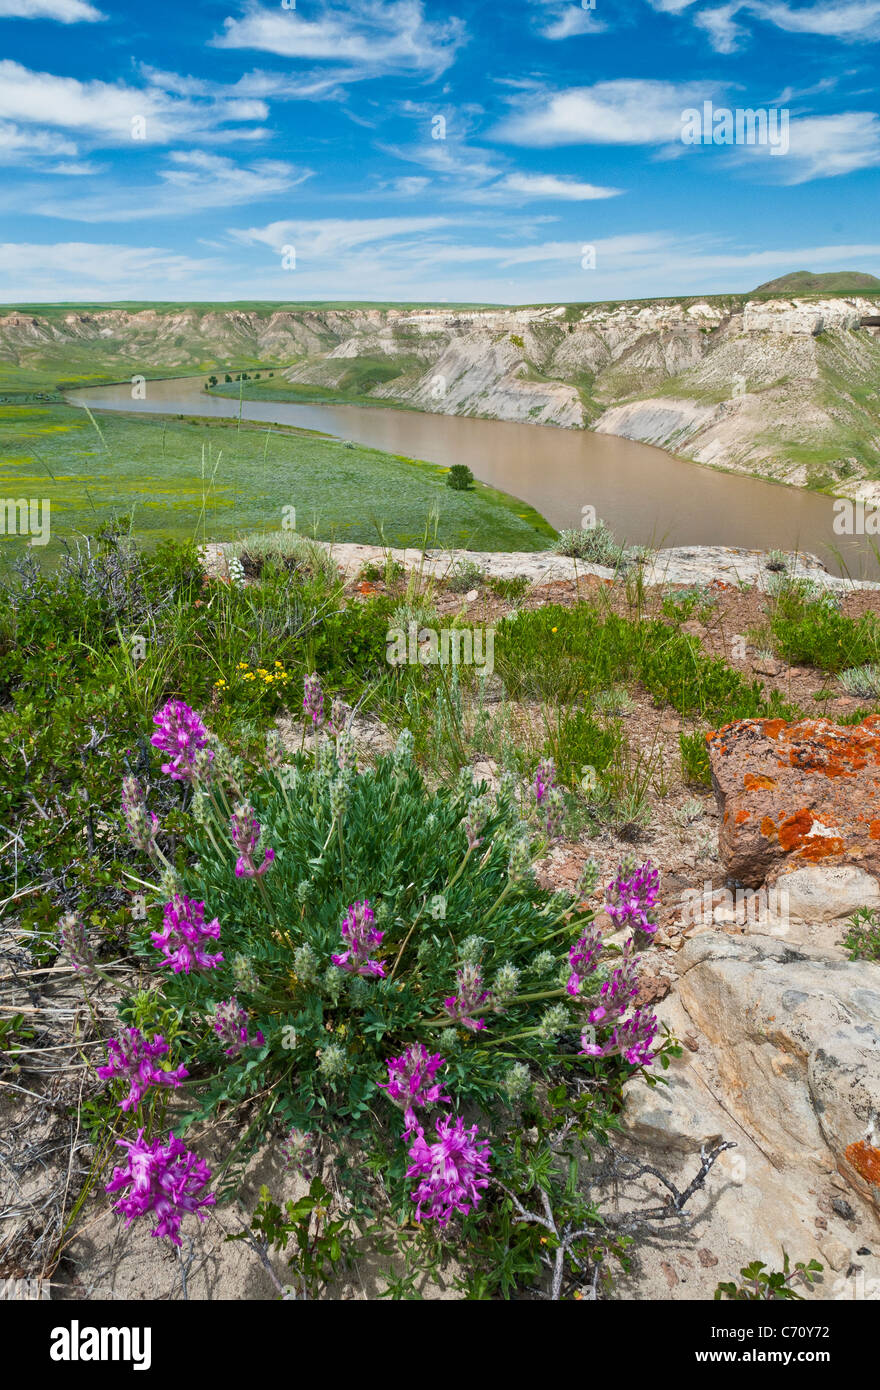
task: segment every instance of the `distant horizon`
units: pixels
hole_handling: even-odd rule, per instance
[[[50,308],[76,310],[99,309],[132,309],[151,308],[210,309],[216,306],[245,310],[264,307],[292,311],[323,307],[351,309],[366,308],[511,310],[522,309],[598,307],[610,303],[649,303],[747,298],[756,294],[797,298],[848,296],[871,296],[880,294],[879,285],[840,289],[783,290],[769,291],[754,287],[749,290],[734,290],[631,296],[610,296],[595,300],[570,300],[554,299],[533,302],[360,299],[314,299],[294,300],[254,299],[207,300],[167,299],[143,300],[129,299],[107,300],[33,300],[29,302],[0,301],[0,311],[24,313]]]

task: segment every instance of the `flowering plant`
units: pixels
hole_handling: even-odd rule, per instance
[[[201,1113],[264,1091],[304,1171],[313,1169],[317,1143],[342,1138],[369,1154],[398,1210],[440,1227],[480,1211],[492,1180],[510,1164],[506,1114],[530,1092],[530,1076],[621,1076],[654,1060],[656,1020],[633,1007],[638,992],[634,944],[628,944],[618,966],[604,964],[601,939],[579,885],[574,894],[552,894],[538,886],[531,868],[530,831],[509,788],[492,798],[466,775],[456,788],[429,790],[412,759],[412,739],[403,735],[394,754],[359,772],[341,709],[328,719],[320,683],[314,675],[305,680],[304,711],[315,729],[315,753],[284,756],[275,739],[245,790],[243,769],[215,742],[212,762],[197,759],[208,738],[197,714],[174,707],[174,727],[198,732],[198,749],[168,767],[193,785],[190,861],[180,880],[167,868],[148,912],[164,914],[161,931],[148,924],[141,945],[162,971],[164,1002],[191,1025],[192,1051],[184,1057],[193,1077],[202,1065]],[[135,828],[149,853],[162,832],[139,802]],[[535,791],[543,812],[552,797],[552,766],[547,766]],[[170,1086],[169,1073],[148,1072],[143,1083]]]

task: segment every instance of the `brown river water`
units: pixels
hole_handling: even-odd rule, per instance
[[[858,578],[880,578],[880,566],[870,547],[870,537],[834,535],[833,498],[702,466],[670,455],[659,448],[593,432],[378,407],[243,401],[242,418],[314,430],[383,450],[444,465],[466,464],[477,478],[530,503],[557,529],[580,527],[583,507],[592,507],[626,543],[662,546],[719,545],[760,549],[804,550],[816,554],[832,572]],[[206,394],[201,377],[147,382],[145,400],[132,400],[130,383],[68,392],[71,403],[86,402],[91,409],[227,417],[238,417],[239,401]]]

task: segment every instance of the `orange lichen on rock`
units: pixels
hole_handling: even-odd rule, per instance
[[[880,1186],[880,1149],[873,1147],[864,1141],[859,1141],[848,1146],[845,1151],[845,1156],[854,1169],[859,1173],[862,1178],[871,1183]]]
[[[746,886],[757,887],[783,859],[808,864],[854,863],[880,878],[880,716],[869,716],[858,725],[843,726],[826,719],[804,719],[793,723],[782,719],[751,719],[726,725],[706,738],[714,786],[722,817],[718,848],[726,870]]]
[[[744,777],[744,785],[747,790],[771,790],[776,784],[776,779],[765,775],[759,776],[748,772]]]

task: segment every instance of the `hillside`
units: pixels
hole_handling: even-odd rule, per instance
[[[271,384],[247,382],[245,392],[271,398],[359,400],[447,413],[597,430],[655,444],[697,461],[814,488],[880,496],[880,345],[877,301],[870,292],[857,296],[732,296],[608,304],[514,308],[396,307],[118,307],[0,312],[0,391],[8,402],[19,393],[143,374],[162,376],[267,368],[275,371]]]
[[[852,271],[814,273],[807,271],[797,271],[767,282],[757,287],[753,293],[776,293],[799,294],[839,292],[851,292],[863,290],[875,291],[880,289],[880,279],[870,274]]]

